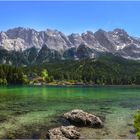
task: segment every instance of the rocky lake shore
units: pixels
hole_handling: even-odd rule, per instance
[[[70,125],[66,126],[62,126],[55,128],[49,130],[47,134],[47,138],[50,139],[79,139],[80,137],[80,132],[79,132],[77,127],[75,126],[81,127],[85,126],[86,127],[97,128],[101,128],[103,127],[103,123],[100,118],[96,116],[83,111],[84,110],[77,109],[75,109],[71,111],[66,113],[62,116]]]

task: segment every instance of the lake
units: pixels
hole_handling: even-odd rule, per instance
[[[140,106],[140,87],[104,87],[32,87],[20,86],[18,87],[0,87],[0,138],[45,138],[48,129],[61,125],[61,115],[64,113],[73,109],[81,109],[83,110],[101,117],[104,121],[104,128],[100,129],[86,128],[87,127],[79,128],[81,134],[81,138],[115,138],[121,138],[126,139],[130,138],[135,138],[135,135],[130,133],[133,128],[132,124],[133,122],[133,115]]]

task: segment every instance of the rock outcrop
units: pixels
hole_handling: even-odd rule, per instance
[[[74,110],[73,110],[69,112],[64,114],[63,117],[68,120],[71,124],[78,126],[86,126],[95,128],[99,128],[103,126],[103,123],[100,118],[96,116],[83,111],[83,110],[76,109]]]
[[[61,32],[57,30],[54,30],[48,29],[44,31],[37,31],[33,29],[19,27],[17,28],[10,29],[4,32],[0,32],[0,49],[3,49],[9,52],[14,51],[19,52],[24,54],[28,51],[33,51],[35,50],[30,48],[34,47],[37,51],[37,55],[38,57],[42,56],[42,49],[46,44],[47,46],[47,53],[44,53],[43,59],[41,58],[37,58],[42,61],[41,62],[41,63],[52,60],[57,60],[58,56],[61,60],[71,59],[73,60],[89,58],[95,58],[102,54],[103,53],[111,53],[129,59],[140,60],[140,39],[135,37],[130,36],[127,32],[122,29],[116,29],[112,31],[107,32],[101,29],[97,31],[94,33],[90,31],[80,34],[76,34],[72,33],[72,34],[68,36]],[[23,60],[22,64],[26,65],[32,63],[30,64],[36,63],[36,57],[31,58],[31,62],[24,63],[28,60],[28,55],[26,55],[26,56]],[[2,58],[3,62],[5,62],[9,61],[13,64],[13,56],[7,56],[3,54]],[[6,59],[11,58],[10,60]]]
[[[71,125],[72,126],[63,126],[51,129],[48,131],[47,136],[48,139],[55,139],[59,140],[62,139],[60,140],[65,139],[78,139],[80,137],[80,133],[78,132],[76,127]]]

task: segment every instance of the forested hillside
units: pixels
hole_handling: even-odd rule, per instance
[[[86,59],[74,61],[75,60],[60,61],[56,62],[46,63],[39,65],[33,65],[26,67],[18,67],[7,65],[0,65],[0,83],[1,85],[14,84],[20,84],[37,83],[41,83],[45,84],[49,83],[65,81],[71,83],[78,84],[78,83],[82,84],[113,85],[125,85],[140,84],[140,62],[131,60],[127,60],[117,56],[114,56],[110,54],[108,54],[95,59]]]
[[[10,84],[8,85],[21,84],[26,84],[28,81],[28,79],[26,75],[25,76],[22,68],[18,68],[13,66],[7,65],[0,65],[0,85],[6,85]]]
[[[114,56],[110,54],[111,55],[106,55],[102,56],[97,59],[87,59],[76,61],[62,61],[55,63],[56,62],[49,63],[45,63],[42,65],[38,66],[38,65],[25,68],[25,71],[28,76],[28,73],[33,73],[37,75],[44,69],[48,69],[48,73],[54,80],[63,81],[61,80],[69,81],[85,83],[97,84],[106,85],[111,84],[111,85],[115,84],[119,85],[132,84],[140,84],[140,64],[138,61],[128,60],[122,58],[117,56]]]

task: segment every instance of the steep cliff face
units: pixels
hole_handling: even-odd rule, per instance
[[[140,58],[140,39],[128,35],[128,33],[122,29],[115,29],[112,31],[107,32],[101,29],[100,29],[94,33],[90,31],[80,34],[76,34],[72,33],[72,34],[67,36],[61,32],[57,30],[54,30],[48,29],[45,31],[40,31],[40,32],[33,29],[18,27],[19,28],[10,29],[5,32],[0,32],[0,48],[1,58],[0,63],[13,63],[13,60],[17,59],[16,62],[18,61],[17,56],[17,55],[21,54],[22,62],[29,64],[38,63],[36,62],[41,63],[45,61],[55,60],[68,59],[74,59],[74,60],[86,58],[91,58],[99,56],[102,53],[109,53],[116,54],[125,58],[139,60]],[[12,55],[14,54],[15,56]],[[21,63],[21,58],[20,61]]]

